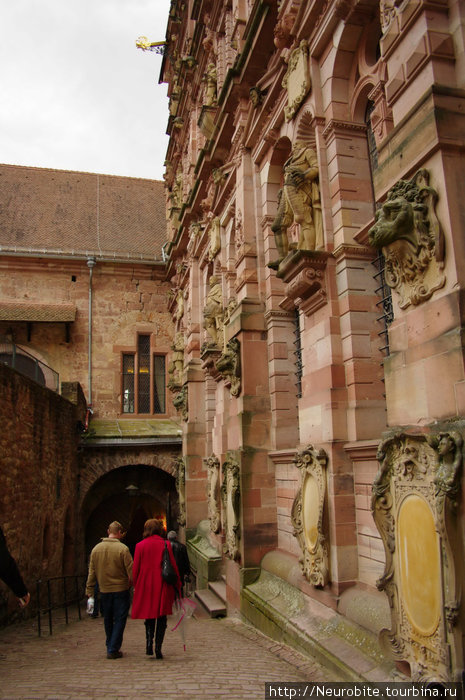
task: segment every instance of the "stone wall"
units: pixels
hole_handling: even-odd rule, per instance
[[[152,338],[152,351],[168,355],[165,368],[169,365],[172,340],[172,322],[167,312],[168,286],[160,281],[151,267],[146,265],[116,265],[98,262],[92,272],[92,388],[89,387],[88,359],[89,343],[89,271],[85,260],[41,261],[11,258],[3,258],[0,262],[0,297],[4,300],[12,300],[24,305],[30,303],[76,305],[76,320],[69,324],[67,337],[64,323],[36,323],[0,321],[0,335],[11,334],[15,342],[59,373],[61,382],[79,381],[89,402],[91,392],[94,417],[112,417],[121,413],[121,354],[136,351],[138,333],[150,334]],[[171,400],[167,395],[166,410],[168,415],[176,415]]]
[[[77,468],[78,417],[76,407],[66,399],[19,374],[5,365],[0,363],[0,417],[2,428],[0,439],[1,466],[0,473],[0,520],[11,552],[17,562],[25,582],[31,593],[32,601],[28,614],[34,610],[36,599],[35,590],[36,580],[75,572]],[[12,615],[17,608],[15,597],[4,584],[0,582],[0,621]]]

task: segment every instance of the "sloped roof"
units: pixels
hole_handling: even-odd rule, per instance
[[[162,260],[161,247],[166,241],[166,219],[164,185],[162,181],[88,173],[9,165],[0,165],[0,251],[37,252],[72,255],[94,255],[112,258],[154,260]]]
[[[32,303],[0,301],[0,320],[38,322],[71,322],[75,320],[76,314],[76,308],[74,304],[60,304],[38,303]]]

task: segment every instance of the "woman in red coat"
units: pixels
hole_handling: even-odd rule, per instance
[[[170,543],[165,541],[162,536],[163,528],[161,521],[151,519],[146,521],[144,525],[143,540],[137,544],[135,550],[133,570],[134,592],[131,617],[135,619],[144,619],[146,630],[146,655],[153,655],[153,642],[155,636],[155,655],[157,659],[163,658],[161,650],[167,624],[166,616],[172,614],[172,607],[175,597],[175,586],[168,584],[162,579],[161,570],[162,557],[166,542],[171,561],[175,570],[178,574],[178,583],[176,587],[179,593],[181,584],[178,571]]]

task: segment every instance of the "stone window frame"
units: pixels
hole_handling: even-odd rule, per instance
[[[126,348],[121,351],[121,364],[120,374],[121,380],[121,415],[126,416],[139,417],[152,416],[163,417],[167,416],[167,353],[156,347],[154,334],[142,331],[137,333],[135,346],[131,348]],[[149,410],[145,411],[141,409],[140,403],[141,399],[140,388],[140,381],[141,375],[139,362],[141,346],[141,337],[149,338],[149,355],[148,372],[150,377],[149,384]],[[133,358],[133,363],[132,372],[125,373],[133,376],[134,380],[132,388],[132,401],[133,410],[125,410],[125,393],[128,389],[125,385],[124,376],[125,358]],[[159,407],[165,410],[157,410],[156,401],[155,381],[156,373],[156,358],[163,358],[163,380],[159,388],[160,392]]]

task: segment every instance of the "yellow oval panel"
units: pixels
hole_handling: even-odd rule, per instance
[[[426,501],[417,495],[411,495],[404,500],[399,508],[397,532],[397,543],[400,573],[400,594],[410,621],[421,634],[428,636],[434,633],[440,620],[441,600],[441,573],[439,545],[432,512]]]
[[[319,500],[319,489],[317,481],[310,473],[305,480],[303,491],[302,503],[303,527],[306,542],[309,550],[313,552],[318,540]]]

